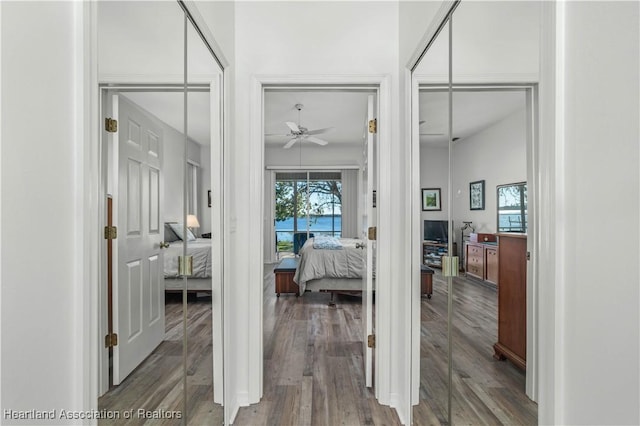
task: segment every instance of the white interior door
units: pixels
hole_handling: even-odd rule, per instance
[[[368,131],[364,146],[363,155],[363,183],[362,187],[365,192],[363,199],[364,203],[362,223],[362,237],[365,243],[363,247],[365,251],[366,265],[363,277],[363,303],[364,337],[363,341],[365,366],[365,385],[370,388],[373,384],[373,348],[369,347],[368,342],[368,337],[374,334],[373,319],[373,261],[375,253],[375,240],[368,239],[368,233],[369,227],[375,226],[374,220],[373,199],[375,165],[374,160],[374,153],[375,133]],[[368,96],[367,124],[375,119],[374,98],[373,94]]]
[[[118,227],[117,248],[117,278],[114,287],[114,330],[118,335],[118,344],[114,347],[113,362],[113,384],[118,384],[164,340],[165,328],[163,254],[159,245],[164,235],[162,152],[162,130],[145,114],[120,95],[118,101],[118,170],[117,223]]]

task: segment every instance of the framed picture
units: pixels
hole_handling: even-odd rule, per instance
[[[422,188],[422,211],[441,211],[441,188]]]
[[[472,182],[469,184],[470,204],[470,210],[485,210],[485,180],[481,180],[479,181]]]
[[[208,207],[211,207],[211,190],[208,190]]]

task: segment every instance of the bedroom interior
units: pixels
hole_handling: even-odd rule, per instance
[[[413,211],[419,211],[415,247],[419,249],[418,263],[434,266],[434,294],[431,300],[421,300],[414,316],[414,336],[419,336],[419,360],[413,359],[414,399],[413,421],[418,424],[537,423],[537,406],[532,388],[532,365],[526,365],[527,341],[527,291],[533,284],[527,276],[525,254],[517,255],[509,241],[516,239],[527,252],[526,234],[534,229],[513,224],[522,217],[531,219],[525,207],[515,214],[515,201],[499,207],[498,191],[502,185],[529,181],[533,161],[531,155],[535,134],[535,84],[538,80],[539,4],[531,2],[495,3],[491,7],[464,2],[457,5],[413,72],[417,125],[419,169],[418,180],[420,188],[437,189],[440,194],[436,205],[423,198]],[[503,309],[502,299],[509,297],[509,309]],[[518,268],[518,281],[511,280],[514,268]],[[447,257],[456,258],[448,268]],[[503,225],[510,218],[511,226]]]
[[[119,228],[114,242],[113,267],[106,265],[113,277],[102,292],[101,325],[119,337],[107,349],[101,346],[102,355],[98,407],[102,410],[126,411],[131,408],[149,410],[166,409],[169,420],[181,419],[190,424],[223,424],[221,249],[221,163],[219,158],[221,131],[221,67],[179,2],[148,3],[102,2],[98,4],[98,43],[103,122],[106,118],[117,120],[117,127],[103,132],[103,187],[114,203],[114,227]]]
[[[293,266],[296,270],[292,283],[286,285],[287,292],[294,291],[299,295],[304,295],[305,289],[319,291],[338,290],[357,292],[362,290],[362,275],[360,271],[366,258],[362,249],[353,238],[360,238],[367,214],[362,186],[366,181],[361,178],[367,162],[368,114],[373,114],[375,90],[364,87],[341,88],[323,87],[309,87],[305,89],[266,88],[264,101],[265,143],[265,253],[265,260],[278,260],[283,241],[292,240],[294,258],[276,267],[276,283],[282,283]],[[325,278],[327,272],[323,262],[333,265],[337,258],[349,253],[356,266],[346,268],[324,283],[314,282],[307,289],[306,280]],[[300,280],[299,270],[312,256],[331,255],[333,260],[325,259],[315,265],[313,276],[305,275],[305,280]],[[321,238],[324,243],[333,242],[340,251],[315,250]],[[281,132],[284,123],[291,129],[287,135]],[[291,229],[280,226],[279,222],[291,223]],[[298,126],[310,135],[299,136]],[[272,234],[276,240],[274,253]],[[335,294],[331,291],[331,304]]]

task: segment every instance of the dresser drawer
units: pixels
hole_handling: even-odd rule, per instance
[[[483,255],[483,249],[481,246],[469,245],[467,247],[467,253],[469,258],[475,257],[478,256],[481,258]]]
[[[480,279],[483,279],[483,270],[482,266],[477,265],[469,263],[467,266],[467,274],[474,276]]]

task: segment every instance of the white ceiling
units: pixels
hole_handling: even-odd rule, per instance
[[[183,92],[126,92],[121,94],[149,112],[182,134],[184,130],[184,111],[183,107],[184,101],[184,96]],[[188,92],[188,115],[187,119],[188,129],[188,136],[200,145],[210,145],[210,95],[208,91],[206,92]]]
[[[375,92],[362,90],[333,90],[329,91],[311,90],[284,90],[270,89],[265,92],[264,101],[264,125],[265,135],[269,134],[286,135],[289,131],[285,121],[291,121],[303,126],[310,130],[330,127],[334,127],[333,131],[316,136],[330,143],[327,147],[343,145],[358,145],[362,143],[365,132],[365,124],[367,116],[367,96]],[[265,136],[266,146],[284,146],[291,138],[284,136]],[[294,106],[299,103],[304,104],[298,120],[298,111]]]
[[[473,91],[457,91],[453,93],[453,128],[452,137],[462,140],[502,120],[525,107],[526,103],[525,92],[521,90]],[[429,91],[421,90],[419,101],[420,106],[419,119],[424,122],[420,127],[420,143],[432,146],[446,147],[448,140],[448,91]],[[437,135],[424,135],[425,133],[435,134]]]

